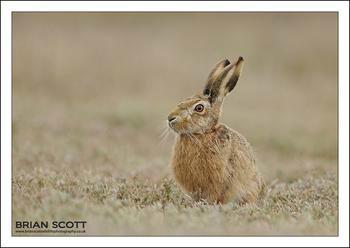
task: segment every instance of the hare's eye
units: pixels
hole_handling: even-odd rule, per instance
[[[204,106],[201,104],[199,104],[195,106],[194,110],[197,112],[202,112],[204,110]]]

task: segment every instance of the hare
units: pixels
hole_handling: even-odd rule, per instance
[[[219,203],[224,204],[232,200],[239,204],[256,203],[263,194],[264,190],[264,182],[255,165],[255,158],[251,147],[247,140],[238,132],[219,122],[222,107],[225,96],[233,90],[236,85],[241,73],[244,60],[240,57],[234,64],[226,59],[217,63],[210,73],[202,94],[198,94],[186,99],[178,104],[168,117],[168,124],[177,134],[171,157],[170,165],[176,181],[184,191],[190,195],[195,201],[204,200],[210,203]]]

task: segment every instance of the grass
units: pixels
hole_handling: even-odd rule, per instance
[[[227,235],[247,235],[246,231],[250,230],[248,235],[306,235],[334,235],[337,228],[337,177],[331,173],[319,175],[315,174],[289,183],[279,182],[270,185],[270,192],[261,206],[249,206],[241,207],[232,203],[225,205],[211,205],[205,202],[195,202],[180,191],[172,179],[164,178],[154,183],[141,180],[137,178],[121,179],[110,177],[102,177],[87,173],[83,175],[74,173],[69,169],[61,173],[40,170],[34,172],[36,176],[20,175],[13,182],[15,197],[14,204],[17,218],[22,219],[29,211],[33,220],[48,219],[52,220],[72,218],[79,220],[83,219],[88,221],[88,231],[98,235]],[[28,205],[20,205],[23,198]],[[111,230],[118,230],[117,234]]]
[[[13,220],[87,220],[87,235],[337,235],[338,218],[337,141],[337,56],[336,15],[331,13],[297,14],[240,13],[228,14],[115,14],[14,13],[13,37]],[[173,139],[171,134],[165,141],[160,138],[167,114],[177,102],[201,90],[211,66],[224,57],[232,58],[243,55],[246,62],[242,77],[234,91],[224,102],[222,121],[248,138],[257,155],[258,167],[269,186],[269,193],[262,205],[241,207],[231,203],[224,205],[211,205],[204,202],[195,202],[177,188],[168,166]],[[227,25],[235,32],[227,33]]]

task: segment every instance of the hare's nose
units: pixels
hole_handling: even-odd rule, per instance
[[[168,122],[170,123],[176,119],[176,117],[174,116],[169,115],[168,118]]]

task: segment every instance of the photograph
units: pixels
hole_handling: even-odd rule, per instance
[[[337,11],[303,12],[173,11],[121,11],[15,11],[11,13],[12,154],[11,194],[12,198],[11,235],[39,237],[74,236],[119,237],[142,236],[255,237],[308,236],[337,237],[339,233],[338,93],[339,85],[338,69],[339,15]]]

